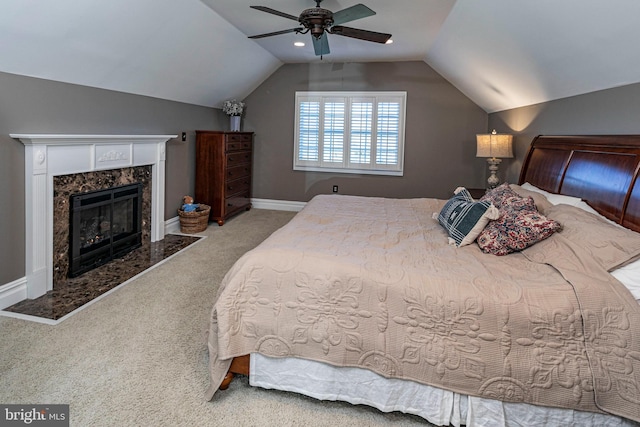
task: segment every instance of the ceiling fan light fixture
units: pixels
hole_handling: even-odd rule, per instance
[[[325,28],[321,26],[313,26],[310,31],[312,36],[316,38],[317,39],[321,38],[325,30]]]
[[[316,56],[322,56],[330,53],[327,34],[331,34],[384,44],[391,38],[391,34],[381,33],[344,26],[341,24],[374,15],[374,11],[361,3],[341,10],[335,13],[319,6],[323,0],[315,0],[316,7],[303,10],[299,17],[278,11],[265,6],[250,6],[250,8],[282,17],[292,20],[298,21],[301,27],[250,36],[251,39],[256,39],[290,33],[303,34],[310,33]]]
[[[295,43],[294,41],[294,46],[299,47],[304,47],[305,45],[305,43],[301,41],[296,41]]]

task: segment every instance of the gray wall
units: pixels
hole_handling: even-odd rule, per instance
[[[422,61],[386,63],[338,63],[286,64],[279,69],[245,99],[247,104],[242,130],[255,131],[254,157],[253,197],[278,200],[307,201],[317,194],[330,193],[333,185],[338,185],[342,194],[406,198],[413,197],[448,197],[457,186],[479,187],[485,179],[486,162],[475,158],[475,133],[487,131],[487,114]],[[404,176],[398,177],[293,171],[294,105],[295,92],[316,90],[375,91],[407,91],[407,105]]]
[[[640,134],[640,83],[604,90],[520,108],[489,114],[489,127],[501,132],[514,134],[515,159],[503,162],[509,182],[517,182],[522,161],[533,138],[540,134],[554,135]]]
[[[195,129],[219,129],[220,110],[140,96],[8,74],[0,72],[0,286],[23,277],[25,273],[24,176],[24,145],[9,137],[10,133],[127,134],[179,134],[187,131],[187,143],[172,139],[167,143],[165,219],[175,217],[183,195],[194,193]]]
[[[456,186],[481,187],[486,179],[486,162],[475,158],[475,133],[487,131],[488,115],[422,61],[394,63],[349,63],[289,64],[280,68],[248,97],[242,130],[256,131],[254,161],[253,197],[292,201],[307,201],[316,194],[331,192],[331,185],[339,185],[340,193],[392,197],[448,197]],[[228,118],[219,110],[128,94],[8,74],[0,73],[0,211],[0,227],[0,285],[24,277],[24,146],[9,137],[10,133],[179,134],[184,131],[188,134],[187,144],[173,139],[167,143],[166,219],[174,217],[182,195],[194,193],[195,129],[228,129]],[[293,171],[294,95],[297,90],[379,90],[408,91],[405,145],[405,173],[403,177],[317,173]]]

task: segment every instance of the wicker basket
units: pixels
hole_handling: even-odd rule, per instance
[[[200,204],[196,211],[186,212],[179,209],[178,212],[181,232],[187,234],[198,233],[206,230],[208,225],[210,209],[210,206],[204,204]]]

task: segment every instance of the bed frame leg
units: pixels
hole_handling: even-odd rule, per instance
[[[228,372],[224,378],[219,388],[221,390],[225,390],[228,388],[234,377],[234,375],[232,372]]]
[[[233,358],[231,365],[219,388],[221,390],[226,390],[229,386],[234,377],[235,374],[237,374],[249,376],[250,366],[250,355],[244,355]]]

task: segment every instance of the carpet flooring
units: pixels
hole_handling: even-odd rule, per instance
[[[429,424],[419,417],[397,413],[383,413],[373,408],[345,403],[320,401],[296,394],[249,387],[247,377],[238,376],[227,390],[216,393],[212,401],[205,401],[204,396],[208,383],[206,331],[217,288],[224,275],[238,258],[292,218],[292,212],[253,209],[232,218],[221,227],[214,223],[203,233],[207,238],[141,275],[56,325],[50,325],[0,316],[0,402],[4,404],[70,404],[70,426],[373,426],[424,426]]]

